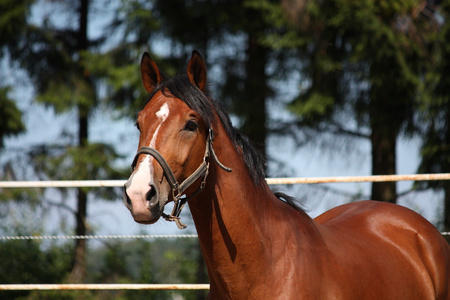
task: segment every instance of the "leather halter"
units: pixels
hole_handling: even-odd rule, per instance
[[[140,154],[151,155],[158,162],[162,169],[165,177],[171,187],[174,203],[173,212],[169,215],[163,213],[162,215],[165,220],[170,221],[174,221],[179,229],[185,229],[187,226],[180,221],[180,214],[186,202],[199,194],[204,189],[209,171],[209,158],[212,157],[215,163],[224,170],[228,172],[233,170],[223,165],[218,159],[213,148],[213,140],[214,138],[212,129],[209,127],[206,143],[203,161],[199,167],[187,178],[183,182],[179,183],[170,167],[164,158],[156,149],[149,147],[143,147],[138,150],[131,165],[133,172],[135,168]],[[195,182],[202,177],[203,177],[202,181],[199,187],[192,195],[183,197],[185,191]]]

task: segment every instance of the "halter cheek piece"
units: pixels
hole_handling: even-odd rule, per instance
[[[156,149],[149,147],[143,147],[138,150],[131,165],[133,172],[135,168],[140,154],[151,155],[159,164],[163,170],[164,175],[171,187],[174,203],[173,212],[169,215],[163,213],[162,215],[165,220],[170,221],[174,221],[179,229],[185,229],[187,226],[180,221],[180,214],[186,202],[199,194],[204,189],[209,171],[210,156],[217,165],[227,172],[231,172],[232,170],[221,163],[218,159],[213,148],[213,140],[214,138],[212,129],[209,128],[206,142],[204,158],[202,164],[187,178],[183,182],[179,184],[175,177],[175,176],[170,167],[164,158]],[[185,191],[202,176],[203,178],[199,187],[192,195],[183,197]]]

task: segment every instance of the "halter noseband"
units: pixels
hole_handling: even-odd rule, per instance
[[[185,229],[187,226],[180,221],[180,214],[186,202],[199,194],[204,189],[209,171],[209,158],[212,157],[215,163],[227,172],[231,172],[232,170],[221,163],[218,159],[213,148],[213,140],[214,138],[212,129],[209,127],[206,143],[203,161],[199,167],[187,178],[183,182],[179,184],[175,177],[175,176],[170,167],[164,158],[156,149],[149,147],[143,147],[138,150],[131,165],[133,172],[135,168],[140,154],[151,155],[159,164],[163,170],[164,175],[171,187],[174,203],[173,212],[169,215],[163,213],[162,215],[165,220],[170,221],[174,221],[179,229]],[[189,187],[201,177],[203,177],[202,181],[199,187],[192,195],[183,197],[185,191]]]

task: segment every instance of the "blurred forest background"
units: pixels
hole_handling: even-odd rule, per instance
[[[212,94],[227,106],[235,124],[267,158],[267,176],[300,176],[288,162],[279,161],[269,150],[269,142],[292,148],[285,155],[306,148],[320,156],[330,152],[349,161],[359,154],[370,158],[372,175],[397,174],[399,140],[418,139],[420,158],[415,171],[419,173],[439,173],[450,172],[450,30],[450,1],[392,0],[190,0],[97,0],[0,0],[0,180],[53,180],[126,179],[129,174],[129,163],[137,145],[137,132],[131,127],[136,114],[144,105],[146,97],[140,81],[139,62],[143,51],[150,52],[162,70],[171,75],[183,72],[193,49],[198,49],[207,60]],[[68,241],[0,241],[0,283],[109,283],[206,283],[207,279],[196,239],[161,240],[101,241],[89,246],[85,240]],[[4,235],[39,235],[47,231],[43,222],[55,208],[63,217],[51,227],[55,234],[94,234],[97,228],[90,226],[88,208],[98,205],[100,200],[121,201],[121,190],[107,188],[81,189],[0,189],[0,232]],[[368,196],[359,190],[338,191],[326,186],[315,187],[314,195],[320,189],[348,202],[364,197],[396,203],[403,195],[432,191],[441,203],[434,223],[441,230],[450,231],[450,181],[416,183],[408,190],[399,192],[396,183],[373,183]],[[206,292],[140,292],[136,291],[36,292],[0,292],[2,299],[202,299]],[[42,125],[53,138],[46,141],[33,130]],[[29,141],[8,147],[8,141],[28,135]],[[309,189],[303,186],[295,195],[307,198]],[[118,124],[130,125],[123,131],[116,130]],[[366,143],[369,147],[361,153],[358,145]],[[100,122],[103,126],[99,132],[95,127]]]

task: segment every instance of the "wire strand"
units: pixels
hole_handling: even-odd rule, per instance
[[[181,235],[69,235],[65,236],[61,235],[49,236],[31,235],[25,236],[0,236],[0,240],[54,240],[67,239],[65,240],[74,239],[86,239],[84,240],[91,239],[143,239],[147,238],[152,239],[152,238],[156,239],[165,238],[198,238],[198,235],[194,234],[183,234]]]

